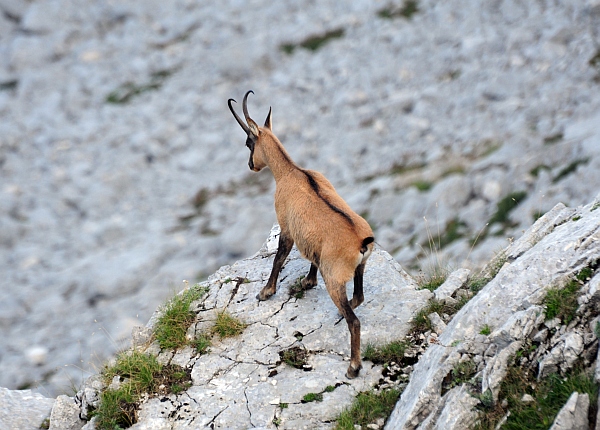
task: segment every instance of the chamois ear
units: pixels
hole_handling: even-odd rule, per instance
[[[267,117],[265,121],[264,126],[265,127],[272,131],[272,111],[270,106],[270,108]]]
[[[253,137],[253,138],[257,138],[259,134],[259,128],[257,124],[250,118],[248,116],[247,121],[248,125],[250,130]]]

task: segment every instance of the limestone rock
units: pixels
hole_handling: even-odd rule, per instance
[[[65,395],[61,395],[57,397],[52,409],[50,419],[50,430],[79,430],[87,423],[79,418],[80,409],[72,397],[69,397]]]
[[[495,277],[455,315],[439,338],[439,345],[430,346],[416,365],[410,381],[403,393],[386,425],[387,429],[413,429],[441,406],[440,388],[443,378],[464,353],[484,355],[485,339],[478,338],[478,328],[485,324],[495,328],[486,341],[495,345],[495,351],[482,373],[482,393],[490,388],[496,401],[500,383],[504,375],[508,361],[526,339],[544,323],[544,310],[540,305],[545,297],[546,291],[554,285],[563,285],[568,278],[583,267],[591,265],[600,258],[600,211],[591,211],[588,206],[578,210],[581,215],[575,222],[568,221],[553,228],[541,229],[539,223],[535,228],[536,232],[545,231],[545,235],[526,251],[515,253],[519,256],[510,264],[505,264]],[[565,370],[575,361],[583,349],[584,338],[576,332],[561,332],[556,344],[546,358],[546,370],[553,365]],[[533,227],[522,236],[531,237]]]
[[[44,420],[49,419],[55,400],[43,396],[39,394],[34,393],[30,390],[10,390],[0,387],[0,429],[38,430],[44,421]]]
[[[550,429],[551,430],[587,430],[589,427],[588,420],[589,398],[588,394],[582,394],[574,392],[569,398],[566,404],[561,409],[557,415]]]
[[[322,427],[350,405],[357,394],[370,389],[382,376],[383,367],[365,361],[359,378],[348,380],[345,376],[349,353],[349,334],[326,290],[322,280],[299,300],[290,294],[289,287],[308,272],[309,264],[293,249],[281,273],[277,294],[261,303],[254,297],[269,277],[280,231],[276,225],[261,250],[252,257],[221,268],[204,283],[210,289],[197,309],[200,322],[214,321],[216,310],[225,309],[249,325],[240,336],[214,343],[208,354],[196,358],[191,349],[185,348],[169,358],[170,362],[192,368],[193,386],[183,394],[151,399],[141,405],[139,422],[132,429],[204,427],[213,424],[218,428],[244,428],[270,426],[276,415],[280,421],[280,428],[293,429]],[[361,345],[369,343],[380,345],[402,338],[407,332],[411,318],[432,297],[428,290],[418,290],[415,282],[389,254],[377,247],[368,261],[364,277],[365,302],[355,310],[361,322]],[[292,347],[300,347],[308,352],[307,367],[298,370],[282,361],[280,353]],[[303,397],[309,393],[323,393],[323,401],[303,403]],[[150,322],[150,328],[161,314],[159,309]],[[280,403],[286,403],[288,407],[280,410]],[[337,387],[331,392],[324,391],[328,387]],[[230,281],[245,278],[250,282]],[[350,295],[353,287],[350,282],[348,288]]]
[[[468,269],[459,269],[451,273],[443,284],[434,291],[434,295],[437,300],[444,301],[452,296],[456,290],[463,286],[467,279],[470,272]]]

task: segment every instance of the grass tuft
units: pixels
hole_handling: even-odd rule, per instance
[[[197,352],[198,354],[202,355],[207,353],[210,351],[209,348],[211,344],[211,337],[205,334],[199,334],[195,339],[191,341],[191,344]]]
[[[418,180],[412,183],[412,185],[416,187],[418,191],[424,192],[429,190],[431,189],[433,185],[431,182],[422,180]]]
[[[359,393],[351,406],[343,411],[337,419],[336,430],[355,430],[355,425],[366,426],[381,418],[387,419],[391,413],[401,393],[399,390],[392,389],[379,392],[367,392]]]
[[[319,402],[323,401],[323,394],[321,393],[307,393],[307,394],[303,396],[302,403],[308,403],[317,401]]]
[[[481,329],[480,332],[480,334],[487,336],[490,334],[491,334],[492,329],[491,328],[488,324],[484,324]]]
[[[200,299],[209,289],[195,285],[182,293],[175,296],[167,303],[161,316],[154,327],[154,333],[157,340],[162,349],[174,349],[182,347],[188,343],[186,336],[187,330],[194,321],[195,317],[195,313],[190,310],[190,305],[195,301]]]
[[[559,173],[553,178],[552,182],[554,183],[558,182],[567,176],[575,172],[579,165],[584,165],[588,163],[590,159],[588,158],[581,159],[575,160],[565,167],[559,171]]]
[[[281,360],[290,366],[299,369],[303,369],[308,362],[308,358],[309,354],[304,348],[298,347],[292,347],[279,353]]]
[[[403,341],[393,341],[381,347],[377,347],[372,344],[367,344],[363,357],[366,360],[372,361],[375,364],[381,364],[394,362],[401,363],[407,350],[410,346],[410,343]]]
[[[460,362],[456,363],[452,370],[444,379],[442,383],[442,396],[446,392],[453,388],[461,385],[467,383],[471,383],[477,372],[477,367],[475,363],[471,360],[467,360]]]
[[[227,311],[223,310],[223,311],[217,313],[217,318],[213,327],[212,332],[218,335],[221,339],[229,337],[233,337],[241,334],[247,325],[229,314]]]
[[[334,39],[343,37],[346,31],[342,28],[337,29],[331,30],[319,35],[314,35],[307,38],[303,41],[298,44],[289,43],[285,43],[280,45],[280,49],[285,53],[289,55],[293,54],[296,48],[299,47],[311,51],[315,51],[319,49],[329,42]]]
[[[419,289],[426,289],[433,292],[445,282],[448,276],[448,271],[440,269],[435,269],[432,273],[426,274],[422,274],[416,278]]]
[[[114,364],[105,368],[102,373],[106,384],[110,383],[117,376],[121,384],[115,389],[108,388],[100,394],[100,405],[93,413],[97,420],[96,428],[100,430],[112,430],[120,428],[128,428],[136,422],[137,418],[136,414],[139,407],[139,402],[141,395],[146,393],[151,395],[160,394],[178,393],[188,388],[191,384],[190,371],[175,365],[162,366],[157,360],[155,356],[135,351],[122,353],[118,355]]]
[[[165,79],[173,73],[173,70],[162,70],[151,74],[149,82],[142,84],[136,84],[129,82],[123,84],[106,96],[106,102],[113,104],[124,104],[130,101],[133,97],[146,92],[159,89],[162,85]]]
[[[591,277],[592,271],[590,268],[585,268],[576,275],[574,280],[569,281],[563,288],[553,288],[548,291],[544,303],[546,310],[546,319],[549,320],[556,318],[560,318],[564,324],[569,324],[575,317],[578,306],[577,298],[582,283]]]
[[[532,371],[522,368],[514,363],[508,368],[506,376],[501,385],[498,401],[494,406],[493,402],[483,402],[485,395],[477,396],[482,402],[480,420],[475,427],[476,430],[490,430],[495,429],[502,418],[510,411],[507,421],[502,425],[502,429],[525,430],[547,430],[552,424],[557,414],[573,392],[588,393],[590,400],[590,405],[597,405],[598,389],[591,375],[583,371],[575,369],[563,377],[558,374],[554,373],[538,382]],[[531,402],[522,402],[523,394],[528,394],[535,399]]]
[[[524,191],[510,193],[506,196],[497,203],[497,209],[494,215],[488,220],[489,225],[496,223],[504,224],[508,224],[510,212],[516,207],[527,197],[527,193]]]
[[[417,0],[405,0],[401,7],[389,6],[381,9],[376,13],[380,18],[387,19],[401,18],[410,19],[415,13],[419,12]]]

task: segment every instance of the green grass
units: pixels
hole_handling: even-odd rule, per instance
[[[307,393],[307,394],[303,396],[302,403],[308,403],[317,401],[319,402],[323,401],[323,394],[321,393]]]
[[[552,182],[554,183],[558,182],[567,176],[575,172],[578,166],[587,164],[589,162],[589,158],[584,158],[582,159],[575,160],[565,167],[559,171],[557,175],[553,178]]]
[[[467,286],[470,290],[472,292],[476,294],[495,277],[507,261],[507,254],[503,251],[498,253],[488,265],[486,269],[486,273],[481,273],[475,276],[471,277],[467,280]]]
[[[100,395],[100,404],[93,414],[97,420],[97,430],[110,430],[129,427],[135,423],[139,399],[143,393],[153,394],[161,384],[167,385],[170,393],[173,385],[177,385],[174,391],[180,391],[186,388],[191,384],[189,374],[178,366],[162,366],[157,360],[155,356],[142,353],[138,351],[130,351],[118,355],[114,364],[105,368],[102,373],[104,379],[107,386],[117,375],[121,381],[120,386],[115,390],[106,388]]]
[[[466,232],[466,224],[462,221],[456,218],[447,222],[444,232],[435,237],[431,238],[430,242],[439,250],[445,247],[464,236]]]
[[[117,389],[106,389],[100,393],[100,405],[93,413],[97,420],[96,428],[100,430],[113,430],[121,428],[128,428],[136,422],[136,412],[139,408],[139,402],[142,395],[147,394],[151,396],[156,395],[178,394],[191,386],[191,370],[182,368],[176,365],[161,365],[154,356],[134,350],[122,353],[117,356],[114,364],[103,369],[102,374],[105,383],[109,385],[117,375],[121,382]]]
[[[564,324],[570,323],[575,317],[578,306],[577,300],[582,284],[588,281],[592,277],[594,270],[589,267],[585,267],[575,275],[574,279],[570,280],[563,288],[553,288],[549,290],[544,301],[546,308],[546,317],[548,320],[556,318],[560,318]]]
[[[305,289],[302,286],[302,281],[305,277],[304,275],[297,279],[295,283],[290,286],[289,290],[289,294],[297,299],[301,299],[303,298],[305,293]]]
[[[167,303],[161,316],[158,320],[154,328],[154,335],[159,344],[162,349],[177,349],[189,343],[186,337],[187,330],[194,321],[196,314],[189,309],[192,302],[199,300],[209,289],[195,285],[182,293],[175,296]]]
[[[433,292],[435,290],[445,282],[448,276],[448,271],[440,268],[436,268],[430,273],[422,274],[416,278],[417,284],[419,289],[426,289]]]
[[[201,355],[205,354],[209,352],[209,348],[211,344],[211,337],[203,333],[199,335],[195,338],[195,339],[191,341],[191,344],[197,352],[197,353]]]
[[[242,333],[247,326],[248,325],[230,315],[227,311],[223,310],[223,311],[217,313],[217,317],[214,325],[212,329],[213,333],[218,335],[221,339],[236,336]]]
[[[366,360],[372,361],[375,364],[381,364],[394,362],[401,363],[407,350],[410,346],[410,343],[405,341],[393,341],[385,345],[377,347],[372,344],[367,344],[363,357]]]
[[[379,392],[367,392],[359,393],[351,406],[343,411],[337,419],[336,430],[354,430],[356,425],[365,426],[374,422],[380,418],[387,419],[391,413],[401,393],[399,390],[392,389]]]
[[[594,383],[593,376],[579,369],[572,370],[564,377],[554,373],[538,382],[531,370],[522,368],[514,363],[508,369],[507,374],[501,385],[498,401],[494,406],[493,402],[482,402],[480,408],[483,412],[475,429],[480,430],[489,430],[494,429],[499,421],[510,411],[510,415],[501,428],[511,430],[547,430],[552,424],[557,414],[573,392],[585,393],[589,395],[591,407],[595,409],[598,396],[598,386]],[[525,403],[521,401],[524,394],[532,395],[534,401],[530,403]],[[501,407],[504,400],[506,401],[506,408]]]
[[[488,224],[491,225],[495,223],[508,224],[510,213],[516,207],[527,197],[527,193],[524,191],[520,191],[518,192],[514,192],[509,194],[500,200],[497,204],[497,209],[493,216],[489,219]]]
[[[546,307],[546,319],[549,320],[559,317],[564,324],[569,324],[575,317],[578,306],[577,299],[579,295],[578,293],[581,287],[580,283],[576,280],[571,280],[562,288],[553,288],[548,291],[544,303]]]
[[[106,102],[113,104],[124,104],[129,102],[133,97],[146,92],[159,89],[162,85],[165,79],[174,72],[171,70],[163,70],[151,74],[150,79],[148,82],[141,84],[137,84],[130,82],[125,83],[120,86],[107,95]]]
[[[401,18],[409,19],[416,13],[419,11],[418,6],[418,2],[414,0],[405,0],[402,6],[400,7],[389,6],[381,9],[376,13],[380,18],[387,19]]]
[[[428,303],[427,306],[418,311],[411,323],[410,333],[414,335],[420,333],[424,333],[430,330],[433,330],[433,325],[428,317],[432,313],[438,313],[440,316],[445,313],[451,315],[455,314],[466,302],[461,301],[457,304],[449,304],[432,298]]]
[[[491,328],[488,324],[484,324],[486,325],[483,325],[480,331],[480,334],[487,336],[490,334],[491,334],[492,329]]]
[[[477,372],[477,367],[475,363],[471,360],[456,363],[451,372],[444,379],[442,383],[442,395],[449,390],[455,387],[463,384],[472,382],[473,379]]]
[[[539,175],[540,171],[545,170],[550,170],[550,167],[544,164],[540,165],[539,165],[529,171],[532,176],[537,178]]]
[[[600,208],[600,202],[598,202],[594,203],[594,204],[590,210],[590,212],[594,211],[599,208]]]
[[[429,190],[432,188],[433,184],[430,182],[422,180],[418,180],[412,183],[412,185],[416,187],[418,191],[424,192]]]
[[[315,51],[321,48],[326,44],[332,40],[343,37],[346,31],[342,28],[331,30],[319,35],[314,35],[307,38],[301,42],[297,44],[289,43],[285,43],[280,45],[280,49],[285,53],[289,55],[293,54],[297,47],[300,47],[307,50],[311,51]]]

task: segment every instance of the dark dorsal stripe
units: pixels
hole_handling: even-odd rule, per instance
[[[373,242],[374,242],[374,237],[370,236],[372,237],[368,237],[363,240],[361,248],[361,253],[364,254],[368,249],[368,245]]]
[[[306,176],[312,189],[321,200],[326,203],[329,208],[343,217],[352,225],[354,225],[353,221],[349,215],[334,205],[326,199],[321,195],[319,186],[318,184],[311,174],[304,170],[301,170]]]

